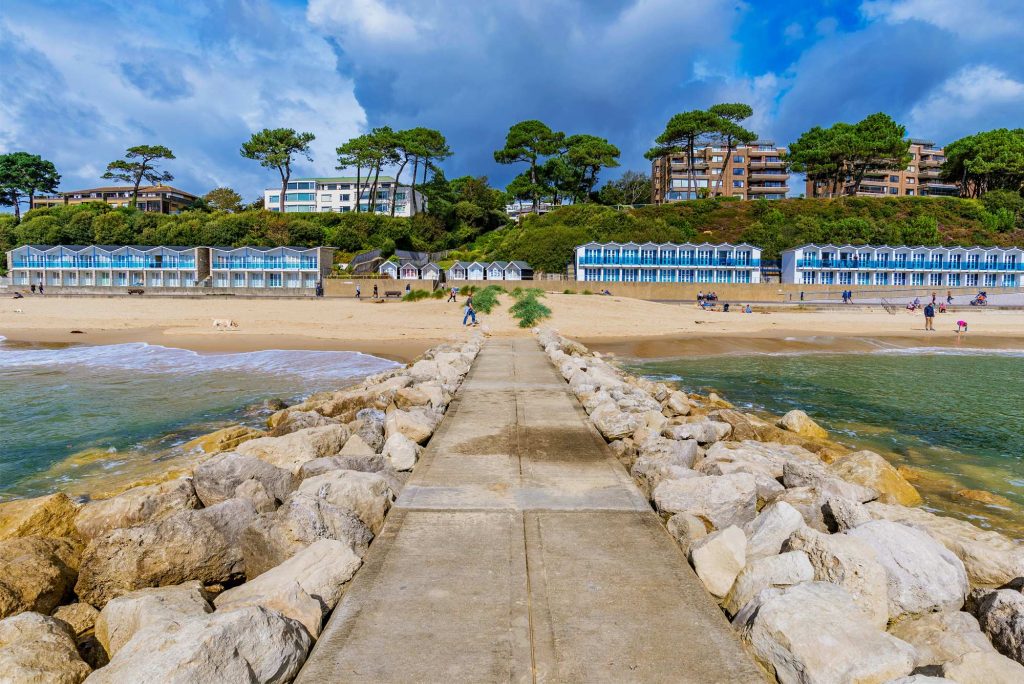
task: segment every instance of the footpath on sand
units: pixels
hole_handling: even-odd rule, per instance
[[[761,682],[763,677],[649,505],[613,456],[534,339],[493,339],[487,343],[365,559],[364,564],[327,625],[297,681],[303,683],[344,681]]]

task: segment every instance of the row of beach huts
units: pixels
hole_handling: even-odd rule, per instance
[[[475,262],[455,261],[447,270],[432,261],[421,265],[413,261],[384,261],[377,271],[382,275],[400,280],[439,280],[443,271],[447,281],[509,281],[532,280],[534,271],[526,261],[513,261]]]

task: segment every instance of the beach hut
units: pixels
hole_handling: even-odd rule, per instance
[[[486,272],[486,280],[503,280],[504,278],[505,269],[509,262],[500,261],[496,261],[487,265]]]
[[[468,264],[466,268],[467,280],[472,281],[483,281],[485,278],[486,265],[479,262],[473,262]]]
[[[398,279],[398,274],[399,266],[396,262],[390,261],[385,261],[380,266],[378,270],[380,274],[394,279]]]
[[[447,270],[447,280],[461,281],[467,279],[467,271],[469,264],[468,262],[457,261]]]
[[[399,271],[400,279],[409,280],[416,280],[420,279],[420,270],[415,263],[409,262],[401,264]]]
[[[440,267],[435,263],[429,262],[420,269],[420,277],[424,280],[431,280],[435,281],[439,280],[441,271]]]
[[[507,264],[504,270],[504,280],[521,280],[533,278],[533,271],[531,266],[525,261],[512,261]]]

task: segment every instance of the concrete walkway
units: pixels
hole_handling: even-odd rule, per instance
[[[532,339],[496,339],[487,343],[365,559],[365,563],[333,615],[297,682],[324,682],[760,682],[764,680],[653,511],[610,452],[555,369]]]

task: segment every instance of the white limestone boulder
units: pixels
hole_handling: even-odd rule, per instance
[[[325,499],[305,492],[294,492],[276,512],[260,514],[242,534],[240,542],[246,575],[249,581],[283,562],[319,539],[333,539],[343,542],[359,557],[363,556],[373,536],[366,524],[351,510],[334,505]]]
[[[846,535],[864,542],[874,550],[877,560],[886,571],[888,591],[889,617],[894,620],[902,617],[943,610],[959,610],[964,604],[968,590],[967,576],[963,563],[952,553],[925,533],[898,523],[876,519],[848,531]]]
[[[382,448],[381,453],[388,461],[395,471],[411,471],[419,458],[421,448],[412,440],[400,433],[395,433],[386,439]]]
[[[258,605],[275,610],[302,623],[314,638],[319,636],[323,618],[337,605],[346,585],[361,565],[361,561],[345,543],[336,540],[322,539],[313,543],[278,566],[269,570],[251,581],[223,592],[214,601],[218,611]],[[310,599],[314,605],[310,608]]]
[[[941,670],[944,677],[958,684],[1018,684],[1024,681],[1024,666],[1017,662],[998,653],[972,652],[944,664]]]
[[[844,480],[861,485],[878,492],[878,500],[884,503],[908,506],[916,506],[922,502],[920,494],[891,464],[878,454],[864,450],[843,456],[831,464],[831,471]]]
[[[874,500],[878,496],[878,492],[873,489],[851,482],[847,482],[831,473],[823,463],[819,462],[797,461],[787,461],[783,468],[783,483],[786,488],[812,487],[822,494],[825,498],[838,497],[861,503]]]
[[[642,415],[622,411],[614,402],[608,401],[594,409],[590,417],[596,427],[606,440],[614,440],[632,435],[638,429],[646,425]]]
[[[665,403],[665,407],[672,415],[679,416],[684,416],[689,415],[692,409],[692,404],[685,392],[675,391],[670,394]]]
[[[773,587],[782,588],[813,580],[815,573],[806,554],[801,551],[793,551],[782,554],[761,558],[748,562],[738,575],[721,605],[729,615],[735,615],[762,590]]]
[[[821,684],[856,682],[882,683],[911,674],[917,656],[912,646],[880,630],[863,615],[843,588],[824,582],[805,582],[783,589],[768,589],[759,594],[737,617],[736,622],[758,661],[782,683]]]
[[[930,613],[906,619],[892,626],[888,632],[915,647],[917,655],[916,667],[939,666],[969,653],[979,652],[986,653],[996,651],[982,631],[976,618],[964,611],[948,611],[946,612]]]
[[[655,488],[652,497],[658,510],[667,514],[689,513],[708,522],[713,529],[721,530],[733,525],[743,525],[756,517],[757,487],[755,477],[745,473],[729,475],[667,480],[663,481]]]
[[[797,529],[801,528],[804,524],[801,514],[789,504],[783,501],[778,501],[767,506],[751,521],[743,527],[748,539],[746,554],[748,562],[754,560],[779,554],[783,545]]]
[[[828,433],[807,415],[804,411],[795,409],[788,412],[776,423],[778,427],[811,439],[823,440],[828,438]]]
[[[173,684],[193,684],[197,682],[250,682],[284,684],[292,681],[306,659],[312,640],[306,629],[298,622],[261,607],[250,607],[195,617],[172,625],[147,628],[138,632],[131,641],[121,648],[108,665],[94,672],[89,684],[122,684],[126,682]]]
[[[703,418],[697,421],[678,424],[669,426],[663,429],[662,434],[666,438],[678,440],[693,439],[703,446],[728,438],[732,428],[729,424]]]
[[[861,540],[842,534],[828,535],[806,527],[801,527],[792,534],[783,547],[787,550],[800,550],[806,554],[814,570],[814,580],[833,583],[845,590],[853,602],[864,614],[870,623],[883,630],[889,620],[888,577],[884,567],[878,562],[873,548]]]
[[[255,457],[296,474],[303,463],[317,458],[339,454],[349,436],[348,427],[339,424],[304,429],[279,437],[266,437],[250,440],[236,447],[236,453]]]
[[[888,520],[917,528],[927,533],[956,555],[965,565],[972,586],[989,587],[1001,586],[1018,577],[1024,577],[1024,546],[997,532],[981,529],[968,522],[934,514],[924,510],[873,502],[866,505],[867,512],[875,519]]]
[[[181,584],[193,580],[211,584],[238,581],[246,572],[240,542],[241,534],[257,517],[257,512],[251,502],[240,499],[231,499],[206,509],[182,511],[158,522],[138,527],[115,530],[93,540],[83,555],[75,592],[81,599],[97,607],[102,607],[113,598],[141,588]]]
[[[149,486],[134,487],[110,498],[90,501],[82,506],[75,520],[75,526],[83,540],[88,541],[114,529],[131,527],[160,520],[182,510],[199,508],[201,504],[194,487],[193,478],[185,477]]]
[[[204,615],[213,611],[200,582],[193,581],[186,584],[142,589],[122,595],[109,601],[99,613],[94,626],[96,637],[111,658],[141,630],[150,627],[166,627],[178,624],[189,618]]]
[[[707,536],[708,532],[704,523],[701,519],[687,513],[679,513],[674,515],[667,521],[666,526],[670,534],[676,540],[684,554],[688,554],[693,543]]]
[[[89,674],[91,669],[80,657],[71,628],[64,621],[32,612],[23,612],[0,621],[0,681],[13,683],[80,684]]]
[[[197,494],[203,505],[208,507],[235,497],[237,488],[247,481],[253,480],[260,483],[265,492],[279,505],[297,486],[297,479],[291,470],[277,467],[258,457],[232,452],[225,452],[203,463],[196,468],[193,475]]]
[[[386,480],[378,474],[349,470],[337,470],[304,480],[299,487],[299,492],[325,500],[335,506],[354,512],[375,536],[379,532],[392,502],[393,496]]]
[[[398,409],[388,414],[385,424],[385,438],[388,439],[396,434],[400,434],[418,444],[424,444],[430,439],[439,420],[434,418],[425,411],[415,409],[405,410]]]
[[[693,542],[689,550],[689,559],[696,573],[709,593],[719,598],[725,597],[745,564],[746,537],[738,526],[731,526],[723,530],[715,532]]]

